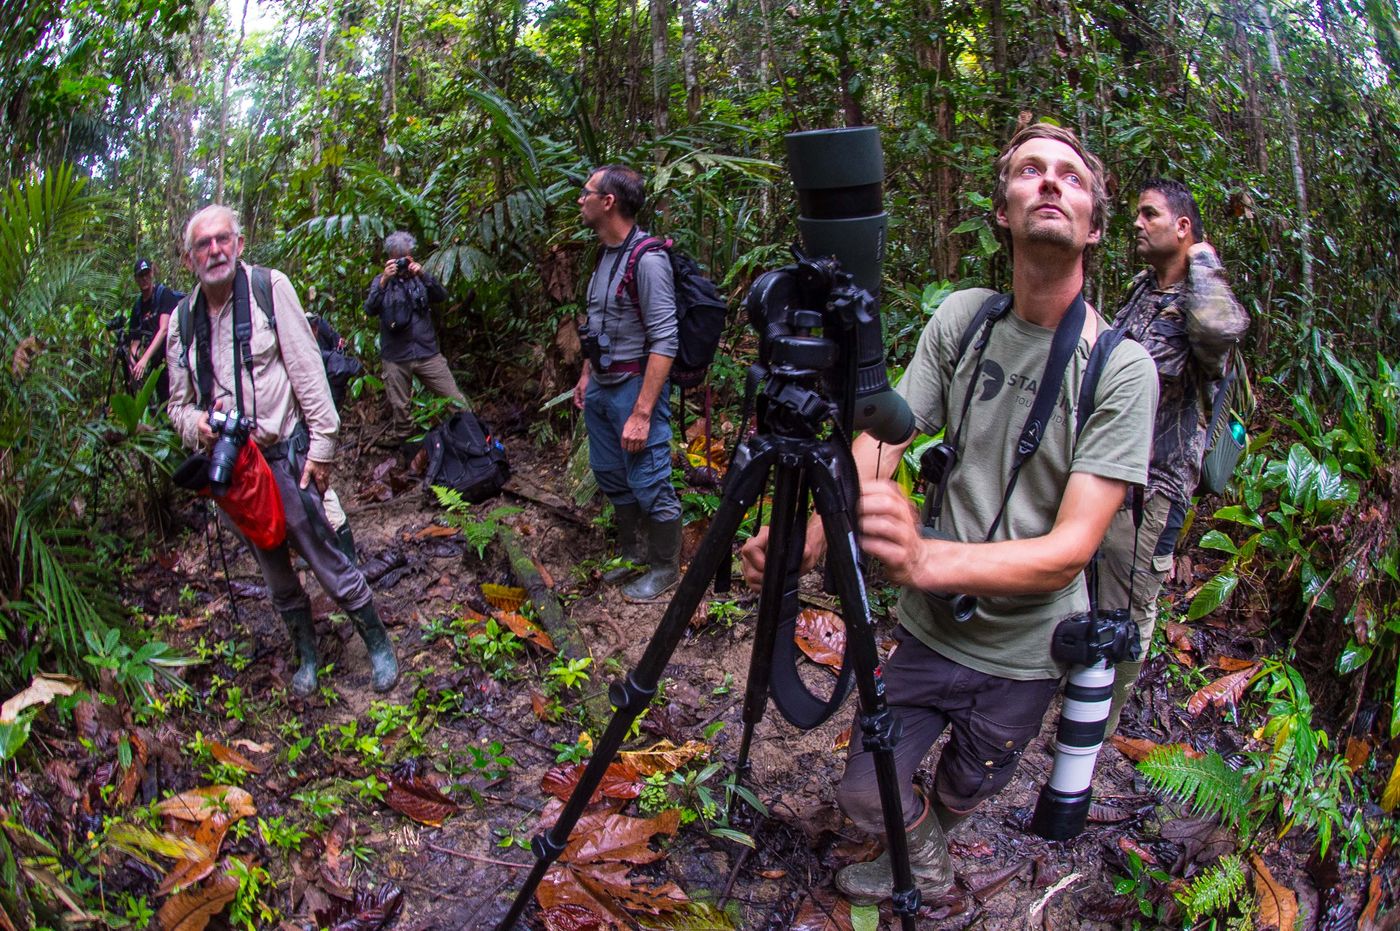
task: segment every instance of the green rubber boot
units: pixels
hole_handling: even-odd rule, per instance
[[[645,602],[652,601],[673,586],[679,578],[679,558],[682,534],[682,521],[680,516],[667,521],[656,521],[648,519],[646,523],[647,561],[649,567],[647,573],[622,588],[623,597],[630,602]]]
[[[637,574],[639,570],[633,567],[643,565],[646,558],[646,552],[643,536],[643,527],[645,518],[640,505],[634,503],[614,506],[614,516],[616,525],[620,558],[632,564],[615,567],[602,574],[602,580],[609,584],[619,583]]]
[[[1114,665],[1115,676],[1111,703],[1105,727],[1104,741],[1106,744],[1116,731],[1122,710],[1131,694],[1144,662],[1125,662]]]
[[[971,815],[972,811],[960,813],[948,808],[937,799],[933,799],[931,803],[932,809],[944,834],[945,838],[952,835]]]
[[[366,646],[370,662],[373,689],[377,692],[387,692],[397,683],[399,676],[398,666],[392,642],[382,622],[378,616],[373,601],[369,601],[362,608],[348,612]]]
[[[290,688],[294,695],[304,698],[314,693],[317,686],[319,659],[311,613],[308,608],[284,611],[282,615],[291,639],[296,648],[301,665],[291,679]]]
[[[911,873],[924,901],[929,902],[948,891],[953,883],[953,870],[940,822],[926,800],[923,811],[916,823],[906,829]],[[839,891],[855,904],[877,904],[891,896],[894,881],[888,850],[875,860],[847,866],[837,873],[835,883]]]

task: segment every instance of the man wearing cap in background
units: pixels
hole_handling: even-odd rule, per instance
[[[133,390],[138,390],[151,369],[164,364],[166,339],[171,313],[184,295],[156,282],[153,264],[147,259],[137,259],[134,269],[135,280],[140,292],[130,313],[127,335]],[[162,370],[157,383],[157,396],[162,406],[169,400],[168,372]]]

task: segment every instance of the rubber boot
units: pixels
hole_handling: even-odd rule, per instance
[[[1116,731],[1122,710],[1131,694],[1143,664],[1142,662],[1125,662],[1115,664],[1114,670],[1115,674],[1112,698],[1106,724],[1104,741],[1106,744]]]
[[[336,533],[338,549],[348,558],[352,566],[358,566],[358,558],[352,532],[350,526],[347,521]]]
[[[292,641],[296,648],[300,664],[296,673],[292,676],[290,687],[293,694],[304,699],[316,692],[319,660],[311,613],[309,609],[303,608],[284,611],[282,615]]]
[[[644,514],[639,504],[630,504],[614,505],[614,515],[617,531],[620,558],[631,564],[616,567],[602,574],[602,580],[609,584],[619,583],[637,574],[639,570],[635,567],[643,565],[646,557],[643,535]]]
[[[348,613],[366,646],[370,662],[373,689],[377,692],[386,692],[395,685],[400,676],[392,642],[378,615],[372,600],[360,608]]]
[[[906,829],[911,874],[925,904],[948,891],[953,882],[953,870],[942,829],[931,805],[925,800],[923,811],[918,820]],[[894,880],[888,850],[875,860],[850,865],[837,872],[835,883],[839,891],[855,904],[876,904],[890,897]]]
[[[667,521],[646,520],[646,534],[648,571],[638,579],[623,587],[622,593],[628,602],[644,602],[653,600],[674,585],[679,577],[679,556],[681,544],[682,522],[680,516]]]
[[[970,817],[972,811],[960,813],[948,808],[935,798],[931,802],[933,811],[946,838],[954,833],[960,825]]]

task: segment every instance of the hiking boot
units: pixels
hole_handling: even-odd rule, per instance
[[[637,574],[646,557],[643,535],[644,514],[639,504],[629,504],[615,505],[614,514],[618,538],[619,558],[632,565],[621,565],[602,573],[602,580],[609,585],[619,583]]]
[[[336,533],[337,547],[347,558],[352,566],[358,566],[358,558],[355,544],[350,526],[347,521]]]
[[[366,646],[370,662],[373,689],[377,692],[386,692],[395,685],[400,676],[392,642],[371,600],[360,608],[348,613]]]
[[[953,883],[953,871],[943,831],[931,805],[925,799],[923,811],[918,821],[906,829],[911,874],[924,902],[930,902],[950,889]],[[872,905],[890,898],[894,881],[888,850],[875,860],[849,865],[836,874],[835,884],[840,892],[855,904]]]
[[[679,578],[679,559],[682,531],[682,521],[680,516],[667,521],[658,521],[648,518],[646,522],[646,534],[648,571],[638,579],[623,587],[622,593],[628,602],[644,602],[653,600],[673,586]]]
[[[282,612],[290,637],[297,651],[300,666],[291,678],[290,687],[293,694],[304,699],[316,691],[319,660],[313,623],[310,609],[301,608]]]

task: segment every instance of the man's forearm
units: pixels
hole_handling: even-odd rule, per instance
[[[673,363],[673,358],[652,352],[648,358],[641,388],[633,412],[649,418],[653,412],[662,390],[666,383]]]

